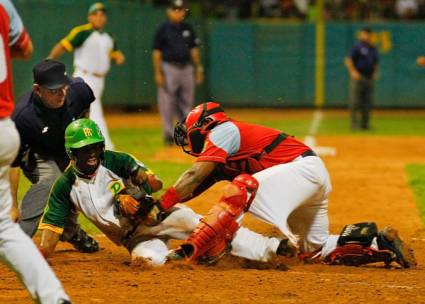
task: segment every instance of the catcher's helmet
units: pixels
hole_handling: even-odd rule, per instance
[[[65,147],[68,155],[72,160],[73,156],[72,149],[78,149],[92,144],[99,143],[104,143],[104,138],[99,128],[95,122],[87,118],[83,118],[74,121],[68,125],[65,131]]]
[[[174,139],[176,144],[182,147],[184,152],[196,156],[200,154],[204,146],[205,139],[207,135],[213,127],[229,119],[220,105],[220,104],[213,102],[206,102],[195,107],[187,116],[184,122],[177,123],[174,129]],[[188,145],[189,149],[184,148]]]

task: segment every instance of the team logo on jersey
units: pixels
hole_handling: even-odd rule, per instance
[[[93,132],[92,129],[88,128],[83,128],[83,132],[86,137],[91,137],[93,136]]]
[[[121,190],[125,188],[125,186],[121,180],[114,180],[108,184],[108,190],[114,195],[118,194]]]

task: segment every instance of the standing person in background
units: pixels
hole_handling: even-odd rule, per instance
[[[372,105],[372,100],[374,87],[374,83],[377,77],[378,63],[379,59],[377,50],[372,44],[372,30],[367,27],[360,30],[359,40],[353,47],[348,55],[345,59],[345,65],[351,78],[349,96],[349,107],[351,111],[351,126],[353,130],[361,129],[366,130],[370,128],[370,112]]]
[[[181,121],[189,112],[194,105],[195,84],[199,85],[202,84],[204,77],[204,70],[202,65],[199,46],[200,42],[195,33],[191,25],[185,22],[186,10],[182,0],[173,0],[167,11],[168,21],[160,25],[156,32],[153,45],[153,60],[154,76],[155,82],[158,88],[158,104],[163,126],[163,134],[165,144],[169,145],[173,144],[173,131],[175,117]]]
[[[0,128],[1,132],[0,141],[0,260],[10,266],[17,274],[30,293],[34,301],[42,303],[70,303],[69,299],[62,286],[30,238],[24,234],[17,224],[12,221],[10,215],[12,204],[8,172],[10,165],[18,152],[19,142],[19,135],[13,122],[10,118],[14,105],[10,57],[28,59],[32,56],[33,48],[31,40],[24,27],[20,17],[10,0],[0,0]]]
[[[74,77],[81,77],[92,89],[96,98],[90,109],[90,118],[94,120],[99,126],[106,140],[106,146],[109,150],[114,148],[113,144],[110,138],[106,123],[103,114],[101,100],[105,83],[105,78],[110,68],[110,64],[111,60],[118,65],[124,64],[125,58],[123,53],[117,49],[116,43],[110,34],[104,31],[107,22],[106,9],[104,4],[98,2],[91,5],[88,11],[88,24],[78,26],[72,29],[69,34],[53,47],[48,58],[56,59],[63,55],[66,51],[71,52],[75,49],[74,56]]]

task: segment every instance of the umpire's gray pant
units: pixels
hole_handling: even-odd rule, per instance
[[[374,85],[374,80],[365,78],[362,77],[360,80],[355,80],[351,79],[350,86],[349,102],[349,106],[351,113],[351,123],[352,129],[367,129],[371,126],[369,125],[370,119],[370,111],[372,107],[372,101]]]
[[[181,122],[192,109],[194,102],[195,84],[194,73],[194,69],[193,65],[189,64],[183,67],[180,67],[171,63],[162,62],[161,67],[165,80],[165,84],[158,88],[158,104],[163,126],[163,135],[165,140],[173,139],[174,127],[174,119],[176,118]]]
[[[20,217],[19,224],[21,228],[28,236],[32,237],[36,232],[48,200],[51,188],[56,180],[62,173],[55,161],[43,159],[36,154],[35,153],[33,163],[29,168],[22,168],[25,176],[29,179],[32,184],[30,188],[24,195],[20,208]],[[62,235],[61,240],[66,241],[72,238],[80,228],[78,222],[78,213],[73,213],[69,218]]]

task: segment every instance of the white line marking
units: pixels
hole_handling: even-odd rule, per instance
[[[321,123],[323,117],[323,113],[322,110],[318,109],[314,111],[313,116],[312,122],[311,122],[309,130],[309,134],[310,136],[314,136],[316,135]]]
[[[315,137],[318,131],[323,118],[323,114],[322,110],[318,109],[316,109],[313,114],[313,118],[309,128],[309,132],[308,134],[304,139],[304,143],[308,146],[310,147],[317,153],[321,156],[336,156],[336,148],[332,147],[318,146],[316,146],[316,139]]]

